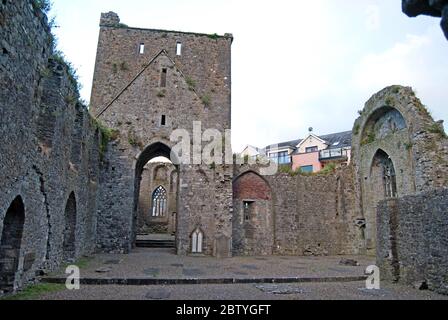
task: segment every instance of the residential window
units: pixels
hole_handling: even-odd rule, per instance
[[[167,69],[165,68],[163,68],[161,73],[160,86],[161,87],[166,87],[167,83]]]
[[[304,166],[300,167],[301,172],[306,173],[312,173],[314,172],[314,168],[311,164],[310,166]]]
[[[275,153],[270,154],[270,160],[275,162],[279,164],[290,164],[291,162],[291,158],[288,151],[283,152]]]
[[[144,54],[145,48],[144,42],[143,44],[142,42],[139,46],[139,54]]]
[[[309,153],[318,152],[318,148],[317,146],[313,146],[311,147],[307,147],[306,149],[306,153]]]
[[[176,48],[176,54],[177,56],[181,56],[182,54],[182,43],[178,42],[177,41]]]

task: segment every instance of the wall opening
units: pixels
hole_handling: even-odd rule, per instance
[[[0,245],[0,290],[10,292],[15,289],[15,281],[19,266],[19,261],[25,218],[25,211],[22,198],[19,195],[11,204],[7,211],[4,219]]]
[[[249,171],[236,178],[233,183],[233,201],[234,209],[232,223],[233,237],[232,241],[234,255],[245,255],[249,256],[264,255],[272,255],[275,245],[274,214],[271,189],[267,181],[257,173]]]
[[[145,51],[145,47],[144,43],[141,43],[139,46],[139,54],[144,54]]]
[[[166,126],[166,115],[162,115],[161,118],[161,126]]]
[[[168,202],[168,198],[166,190],[163,186],[160,186],[153,192],[152,197],[152,206],[151,213],[152,217],[165,217],[167,213]]]
[[[198,228],[193,233],[191,237],[192,239],[192,248],[191,252],[194,254],[199,254],[203,253],[203,247],[204,235],[202,231]]]
[[[369,177],[365,180],[363,196],[368,204],[365,208],[365,218],[366,222],[365,229],[365,237],[367,254],[372,256],[376,255],[377,239],[377,206],[379,202],[388,199],[398,197],[397,181],[396,172],[392,159],[384,150],[379,149],[375,154],[372,160]]]
[[[133,234],[133,241],[134,245],[139,245],[148,239],[156,241],[161,240],[165,241],[168,240],[176,242],[177,234],[178,191],[179,183],[178,184],[179,168],[173,163],[179,163],[175,160],[171,162],[171,149],[163,143],[155,143],[144,150],[140,156],[136,165],[135,182]]]
[[[66,204],[65,211],[65,226],[63,244],[63,257],[64,261],[71,262],[75,261],[76,253],[76,234],[77,214],[77,210],[75,194],[72,192],[69,197]]]
[[[177,42],[176,47],[176,54],[177,56],[181,56],[182,54],[182,44],[181,42]]]
[[[167,69],[165,68],[163,68],[161,73],[160,86],[160,87],[165,88],[167,85]]]

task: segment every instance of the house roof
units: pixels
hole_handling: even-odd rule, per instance
[[[295,149],[297,145],[303,141],[302,139],[298,140],[294,140],[286,142],[275,144],[270,145],[265,148],[267,151],[272,150],[282,149],[286,148],[290,148]]]
[[[352,131],[346,131],[344,132],[337,133],[321,136],[319,137],[330,144],[329,149],[351,147],[352,143]]]
[[[325,135],[319,136],[315,136],[323,140],[329,144],[329,148],[327,149],[331,149],[351,147],[352,141],[352,130],[343,132]],[[303,142],[303,138],[298,140],[294,140],[277,144],[270,145],[266,147],[266,151],[272,150],[276,150],[280,149],[289,148],[296,150],[298,145]]]

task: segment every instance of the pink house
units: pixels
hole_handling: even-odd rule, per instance
[[[327,164],[336,162],[343,165],[351,162],[351,149],[352,131],[347,131],[339,133],[322,136],[317,136],[311,132],[305,139],[292,141],[266,147],[266,155],[272,160],[276,161],[282,165],[290,165],[294,171],[299,169],[303,172],[314,173],[321,171]]]

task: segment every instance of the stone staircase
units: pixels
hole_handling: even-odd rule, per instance
[[[139,235],[137,238],[136,243],[136,247],[141,248],[153,248],[174,249],[175,247],[175,238],[171,236],[165,235]]]

